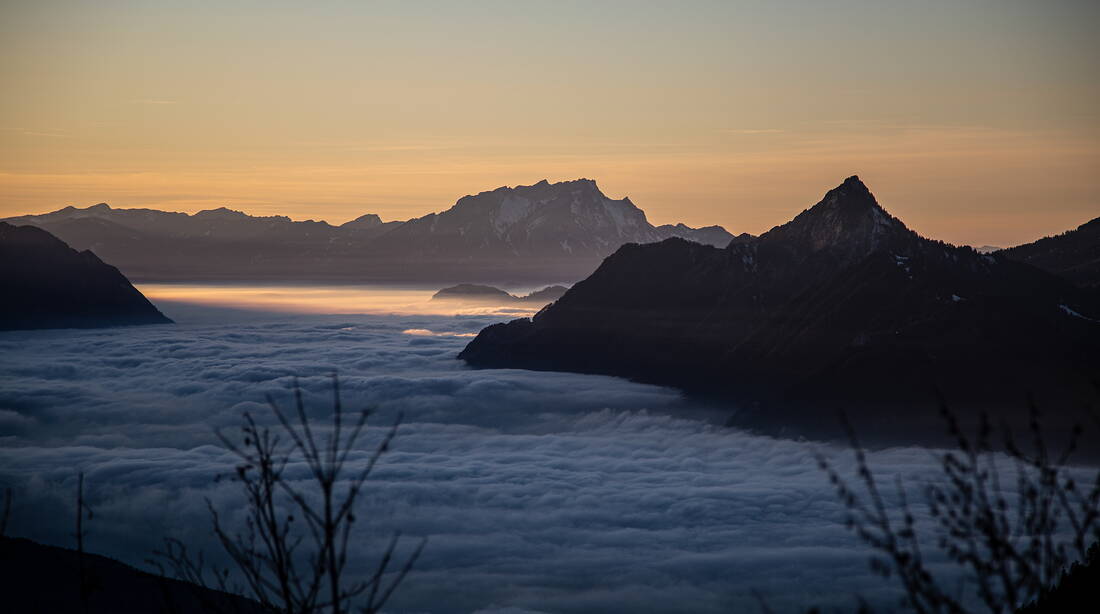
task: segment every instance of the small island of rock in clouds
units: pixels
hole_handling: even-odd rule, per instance
[[[806,611],[1073,612],[1093,601],[1100,565],[1100,162],[1098,5],[978,2],[934,7],[899,3],[683,4],[411,3],[197,6],[156,2],[85,5],[47,1],[1,7],[7,64],[0,176],[0,572],[5,612],[505,613]]]

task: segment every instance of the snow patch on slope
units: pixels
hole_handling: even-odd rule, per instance
[[[534,208],[534,204],[530,199],[513,195],[508,195],[500,205],[495,215],[491,221],[498,236],[500,236],[509,228],[521,220],[527,217]]]
[[[1063,312],[1070,316],[1075,317],[1091,322],[1100,322],[1100,320],[1088,317],[1076,311],[1064,304],[1060,304],[1059,307]]]
[[[629,206],[620,201],[604,200],[602,204],[604,211],[611,219],[613,225],[617,230],[620,236],[625,235],[625,228],[637,226],[628,216],[628,212],[625,209]]]

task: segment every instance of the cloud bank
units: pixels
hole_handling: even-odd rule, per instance
[[[846,454],[821,444],[772,439],[721,427],[726,411],[689,404],[672,390],[605,377],[509,370],[470,370],[453,358],[467,340],[454,335],[476,331],[492,321],[479,316],[239,316],[167,310],[179,326],[0,333],[0,480],[17,491],[12,533],[70,546],[72,501],[77,471],[85,472],[94,516],[88,548],[140,566],[167,534],[216,553],[205,504],[207,497],[233,520],[241,501],[236,484],[213,477],[233,471],[233,458],[216,443],[215,428],[232,434],[244,410],[265,417],[264,394],[287,402],[293,375],[299,376],[310,412],[324,420],[331,409],[330,372],[339,371],[347,408],[378,407],[372,441],[402,412],[405,416],[394,445],[371,480],[362,511],[353,566],[364,570],[392,531],[430,540],[423,556],[391,604],[396,612],[711,612],[756,609],[755,589],[780,611],[798,611],[813,604],[851,608],[857,593],[878,604],[896,604],[897,589],[869,573],[866,550],[843,528],[843,512],[812,456],[821,449],[848,470]],[[885,475],[928,476],[934,471],[931,454],[922,449],[895,449],[874,453],[871,463]],[[352,461],[363,463],[373,448],[368,440]]]

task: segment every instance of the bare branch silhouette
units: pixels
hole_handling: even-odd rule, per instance
[[[980,602],[990,613],[1010,613],[1046,596],[1073,562],[1089,558],[1088,546],[1100,539],[1100,470],[1083,491],[1067,465],[1084,432],[1081,427],[1075,427],[1065,448],[1057,455],[1049,449],[1038,408],[1030,401],[1029,451],[1017,445],[1008,426],[1003,427],[1004,453],[996,452],[991,441],[993,429],[983,414],[975,437],[967,436],[942,398],[939,409],[956,446],[938,456],[942,481],[929,483],[924,490],[924,500],[930,513],[940,551],[972,581]],[[917,528],[905,489],[899,477],[895,486],[899,504],[895,512],[890,513],[852,425],[842,416],[856,462],[858,492],[822,454],[817,459],[848,511],[847,524],[861,540],[881,555],[871,558],[872,569],[886,578],[896,575],[905,589],[905,605],[920,613],[956,613],[970,611],[960,589],[950,589],[933,576],[922,553]],[[1012,463],[1014,491],[1006,486],[998,461]]]
[[[375,568],[364,579],[350,580],[346,571],[352,526],[357,522],[355,507],[367,479],[397,434],[401,419],[400,415],[361,467],[353,470],[347,464],[364,436],[371,409],[360,411],[351,425],[345,424],[338,377],[333,375],[333,411],[331,425],[319,431],[307,416],[301,388],[296,377],[293,384],[293,415],[289,415],[270,394],[267,403],[278,425],[275,429],[260,426],[251,414],[244,413],[240,440],[216,433],[223,445],[239,459],[233,479],[241,484],[248,505],[243,529],[228,528],[217,508],[208,500],[214,532],[245,586],[236,588],[270,611],[288,614],[345,614],[354,610],[369,614],[379,612],[416,563],[427,540],[422,540],[396,570],[390,567],[397,556],[400,534],[393,535]],[[208,567],[201,556],[192,556],[181,541],[171,540],[157,553],[178,578],[226,591],[230,570]],[[310,477],[305,486],[286,476],[287,468],[303,463]]]

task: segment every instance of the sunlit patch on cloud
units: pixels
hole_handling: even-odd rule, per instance
[[[137,284],[137,288],[155,304],[161,301],[246,310],[301,314],[365,314],[498,316],[521,317],[533,315],[542,305],[519,307],[508,305],[467,304],[430,300],[435,289],[375,286],[263,285],[219,285],[166,283],[162,284]]]
[[[477,333],[460,333],[448,331],[436,332],[426,329],[407,329],[401,332],[406,335],[423,336],[432,336],[455,337],[475,337]]]

